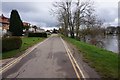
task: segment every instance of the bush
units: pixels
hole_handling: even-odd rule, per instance
[[[3,38],[2,41],[2,51],[4,52],[16,49],[19,49],[21,47],[22,43],[22,39],[19,37],[10,37],[8,38]]]
[[[30,33],[29,32],[28,37],[47,37],[47,33]]]

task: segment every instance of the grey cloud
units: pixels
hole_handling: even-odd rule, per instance
[[[113,1],[114,0],[108,1],[110,0],[101,0],[103,1],[96,2],[95,6],[97,13],[97,15],[102,19],[106,21],[104,23],[108,24],[115,25],[115,26],[118,25],[117,21],[115,21],[118,17],[118,4],[117,0]]]
[[[55,18],[52,16],[51,16],[49,12],[51,3],[40,2],[36,3],[38,2],[3,2],[2,5],[2,11],[3,13],[8,15],[8,13],[9,15],[12,9],[17,9],[20,15],[22,20],[24,21],[28,21],[29,22],[38,24],[38,26],[42,24],[39,23],[45,23],[47,27],[48,26],[53,26],[57,25],[56,22]]]
[[[115,18],[119,17],[116,15],[118,14],[117,9],[118,8],[101,8],[97,10],[97,14],[100,18],[105,20],[105,21],[109,23],[109,22],[113,22],[115,19]]]
[[[31,2],[2,2],[2,11],[5,12],[9,12],[13,9],[16,9],[22,12],[28,12],[37,11],[35,7],[31,5],[35,3]]]
[[[119,0],[118,7],[118,24],[120,27],[120,2]]]
[[[50,27],[58,25],[57,24],[57,19],[56,21],[55,17],[51,16],[49,12],[52,7],[51,4],[53,3],[47,2],[2,2],[2,11],[5,15],[6,17],[6,14],[8,18],[10,15],[11,10],[13,9],[17,9],[18,10],[22,20],[25,21],[32,23],[30,24],[35,24],[39,26],[45,25]],[[98,13],[96,13],[100,18],[105,19],[106,23],[110,23],[114,22],[115,18],[117,18],[118,17],[117,12],[118,14],[117,10],[119,10],[113,6],[109,7],[105,7],[105,5],[102,6],[102,3],[98,3],[100,4],[100,6],[96,5],[95,8],[96,6],[96,12]],[[107,4],[106,2],[105,4]]]

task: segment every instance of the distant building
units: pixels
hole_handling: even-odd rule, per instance
[[[4,34],[6,34],[9,29],[10,21],[10,19],[6,17],[2,14],[0,17],[0,34],[1,38]],[[29,29],[30,23],[26,22],[23,22],[23,27],[24,25],[25,29]],[[23,30],[24,33],[26,30]]]
[[[45,32],[45,30],[41,28],[37,28],[35,32],[35,29],[34,32],[41,33]]]
[[[117,26],[117,33],[119,33],[120,35],[120,26]]]
[[[3,33],[7,33],[8,29],[9,31],[10,19],[6,17],[2,14],[0,17],[0,31]],[[22,31],[25,32],[27,28],[29,31],[27,32],[41,32],[39,33],[45,32],[45,30],[40,28],[36,28],[36,31],[34,27],[33,29],[33,25],[32,27],[31,24],[27,22],[23,22],[23,26],[26,27],[25,30]]]
[[[0,17],[0,27],[3,27],[0,29],[5,30],[9,30],[9,18],[6,17],[2,14]]]
[[[50,30],[47,30],[46,32],[49,36],[52,32]]]
[[[26,26],[30,26],[31,24],[27,22],[23,22],[23,26],[25,27]]]
[[[41,32],[45,32],[45,30],[40,28],[39,30],[38,28],[38,32],[43,33]]]
[[[38,32],[42,33],[46,31],[45,30],[39,27],[38,26],[35,31],[35,28],[31,27],[30,26],[29,31],[35,33],[40,33]]]
[[[9,30],[10,19],[6,17],[2,14],[0,17],[0,29],[2,29],[2,31],[6,31]],[[23,26],[30,26],[30,23],[26,22],[23,22]]]
[[[106,32],[106,33],[110,34],[114,34],[117,33],[117,28],[113,26],[109,26],[111,27],[107,27]]]

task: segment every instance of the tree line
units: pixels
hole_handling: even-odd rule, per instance
[[[55,15],[57,18],[59,26],[61,26],[60,30],[62,34],[66,35],[64,36],[69,36],[69,34],[71,38],[72,38],[80,39],[81,37],[84,38],[87,34],[88,36],[88,34],[93,36],[94,38],[97,34],[98,35],[102,33],[101,31],[104,31],[101,26],[103,25],[103,21],[99,18],[98,17],[95,13],[94,2],[89,1],[91,0],[84,1],[76,0],[78,1],[74,2],[71,0],[64,0],[60,2],[57,2],[53,3],[54,9],[53,7],[52,11]]]

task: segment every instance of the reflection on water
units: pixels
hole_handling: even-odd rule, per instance
[[[120,38],[116,35],[108,35],[104,37],[98,36],[96,38],[96,42],[98,45],[96,46],[100,47],[98,43],[101,42],[102,42],[102,48],[103,48],[110,51],[117,53],[119,53],[120,51],[120,49],[118,47],[118,38]],[[85,40],[86,38],[85,42],[90,43],[92,43],[89,41],[93,39],[89,36],[86,36]]]
[[[117,53],[119,53],[118,44],[118,36],[115,36],[109,35],[107,36],[103,39],[102,40],[104,44],[104,48],[107,50]]]

